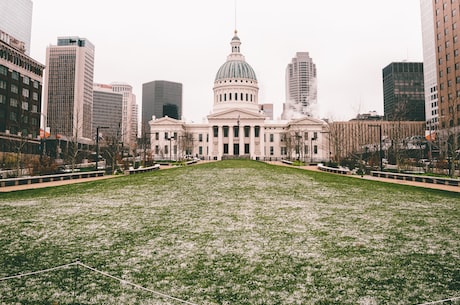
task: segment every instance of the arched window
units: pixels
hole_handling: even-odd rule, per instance
[[[231,102],[232,98],[232,93],[229,93],[229,99]]]
[[[239,94],[235,93],[235,101],[239,100],[238,99],[238,95]]]
[[[244,94],[242,92],[240,96],[242,101],[244,100],[243,96]]]
[[[225,92],[224,97],[224,101],[228,100],[227,99],[227,96]]]
[[[249,101],[249,96],[246,92],[246,101]]]

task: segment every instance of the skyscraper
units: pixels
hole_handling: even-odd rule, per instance
[[[308,52],[297,52],[291,63],[287,65],[286,72],[286,99],[282,116],[283,119],[292,119],[307,116],[311,117],[316,115],[317,91],[317,79],[316,66],[313,61]]]
[[[121,93],[114,92],[112,85],[100,84],[95,84],[93,91],[93,106],[92,127],[93,131],[96,131],[97,127],[108,127],[103,130],[103,136],[105,140],[115,141],[117,144],[121,139],[122,110],[123,102],[123,94]]]
[[[59,133],[59,134],[77,141],[84,140],[89,140],[93,139],[92,125],[93,91],[94,47],[87,39],[76,37],[59,37],[56,46],[48,46],[46,54],[46,63],[45,80],[44,101],[43,108],[47,115],[47,121],[53,134]]]
[[[16,39],[25,43],[25,52],[28,56],[30,53],[31,34],[32,22],[32,14],[33,4],[31,0],[0,0],[0,30],[12,36]]]
[[[131,85],[123,83],[112,83],[111,85],[113,92],[117,92],[123,94],[123,99],[121,133],[121,141],[127,146],[131,146],[136,143],[138,120],[138,112],[137,108],[136,97],[133,93],[133,88]]]
[[[411,121],[425,121],[425,109],[424,84],[423,63],[413,62],[395,62],[390,64],[383,69],[384,116],[386,120]]]
[[[40,125],[41,109],[43,71],[45,66],[24,54],[24,51],[16,47],[16,42],[14,45],[8,44],[11,40],[9,35],[0,30],[0,133],[6,133],[16,135],[20,135],[36,139],[39,134]]]
[[[433,132],[439,128],[439,107],[437,79],[437,67],[436,48],[435,31],[433,13],[433,0],[421,0],[421,21],[422,29],[423,51],[424,79],[425,101],[425,117],[427,124],[427,130]]]
[[[460,8],[457,1],[421,0],[422,33],[423,33],[424,60],[429,66],[429,77],[425,78],[426,86],[426,97],[427,109],[433,111],[427,114],[428,123],[432,128],[437,125],[440,130],[460,126],[460,52],[459,45],[460,30],[459,26],[460,22]]]
[[[143,84],[142,95],[142,123],[144,127],[152,119],[152,115],[158,118],[166,116],[176,119],[181,119],[182,115],[182,84],[168,81],[154,81]]]

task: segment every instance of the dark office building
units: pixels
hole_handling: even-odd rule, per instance
[[[394,121],[425,121],[425,109],[424,82],[423,63],[413,62],[396,62],[390,64],[383,69],[383,82],[384,104],[384,114],[385,120]]]
[[[106,141],[121,141],[122,137],[122,114],[123,96],[121,93],[113,92],[112,85],[99,84],[95,84],[93,88],[93,104],[92,125],[93,133],[96,133],[98,127],[101,128],[99,132],[101,137]]]
[[[143,84],[142,95],[142,124],[145,125],[151,120],[153,114],[156,118],[160,118],[166,116],[176,119],[181,119],[182,115],[182,84],[168,81],[153,81],[148,83]]]
[[[5,133],[15,135],[29,136],[36,139],[39,135],[41,114],[41,96],[43,73],[45,66],[39,63],[25,54],[24,44],[5,33],[0,31],[0,118],[0,133]]]

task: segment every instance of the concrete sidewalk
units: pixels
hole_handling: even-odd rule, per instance
[[[58,186],[70,184],[81,183],[92,181],[101,180],[112,178],[118,176],[112,175],[106,175],[108,176],[96,177],[86,178],[67,180],[47,182],[30,184],[12,186],[0,187],[0,193],[10,192],[17,191],[25,190],[42,188]]]
[[[437,184],[427,183],[421,182],[407,181],[387,178],[375,177],[369,175],[365,175],[362,177],[359,175],[341,175],[344,176],[360,179],[378,181],[388,183],[400,184],[426,188],[441,190],[460,193],[460,186],[453,186]],[[319,170],[317,166],[294,166],[277,161],[274,162],[266,162],[268,163],[276,165],[293,167],[294,168],[299,168],[307,170],[328,173],[323,171]],[[329,173],[328,174],[337,175],[339,174]]]

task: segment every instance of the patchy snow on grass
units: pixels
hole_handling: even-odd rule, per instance
[[[77,260],[130,282],[198,304],[414,304],[454,295],[459,291],[460,241],[458,199],[447,193],[385,184],[246,161],[227,161],[155,172],[138,176],[122,177],[85,185],[66,186],[32,200],[29,196],[0,199],[0,254],[0,277],[48,268]],[[20,303],[24,300],[72,303],[74,294],[79,304],[177,304],[82,269],[73,269],[17,280],[0,282],[0,304]]]

